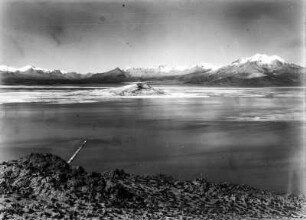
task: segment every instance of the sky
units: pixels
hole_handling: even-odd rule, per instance
[[[106,71],[117,67],[121,68],[132,67],[147,67],[157,65],[190,65],[199,63],[228,64],[241,57],[248,57],[258,53],[277,55],[288,61],[304,66],[303,48],[305,48],[305,18],[303,9],[304,1],[300,0],[209,0],[187,1],[171,0],[167,1],[153,0],[98,1],[54,0],[50,1],[40,0],[3,0],[0,4],[0,65],[19,67],[26,65],[32,65],[42,68],[81,72],[81,73]]]

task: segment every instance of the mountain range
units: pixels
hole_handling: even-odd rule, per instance
[[[277,56],[270,56],[262,54],[257,54],[247,58],[241,58],[228,65],[221,66],[217,66],[205,63],[188,66],[176,66],[174,67],[163,65],[147,68],[137,68],[133,67],[124,69],[117,68],[107,72],[99,73],[92,73],[82,74],[75,72],[67,72],[60,70],[51,70],[43,69],[32,66],[27,66],[20,68],[16,68],[5,66],[0,66],[0,75],[2,84],[91,84],[114,83],[137,81],[151,81],[161,83],[178,83],[199,84],[207,86],[243,86],[247,87],[260,86],[298,86],[303,85],[305,73],[305,68],[288,62]]]

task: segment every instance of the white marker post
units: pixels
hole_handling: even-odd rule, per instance
[[[69,165],[71,163],[80,151],[85,145],[87,143],[87,139],[85,139],[82,144],[76,151],[72,156],[67,162]]]

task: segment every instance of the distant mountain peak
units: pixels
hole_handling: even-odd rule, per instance
[[[25,65],[27,66],[24,66],[18,69],[19,71],[24,72],[29,70],[36,69],[35,66],[29,65]]]
[[[54,70],[49,69],[45,69],[36,67],[32,65],[28,65],[18,68],[8,66],[4,65],[0,65],[0,71],[9,72],[26,72],[30,70],[38,71],[42,71],[48,73],[58,71],[64,74],[65,73],[67,73],[68,72],[63,70],[59,70],[53,69]]]
[[[254,62],[260,65],[272,65],[280,63],[285,63],[285,60],[280,57],[276,55],[271,55],[271,56],[264,54],[256,54],[250,57],[245,58],[241,58],[237,60],[232,63],[234,65],[239,65],[249,63],[254,63]]]
[[[29,71],[27,70],[32,69],[36,67],[30,65],[24,66],[20,68],[16,68],[4,65],[0,65],[0,71],[10,72],[14,72],[21,71],[19,72]]]
[[[115,68],[109,71],[103,73],[124,73],[124,71],[118,67]]]
[[[114,70],[122,72],[124,71],[118,67],[117,66]]]
[[[201,63],[196,66],[198,66],[204,69],[209,69],[213,71],[218,69],[221,68],[221,65],[217,65],[208,63]]]
[[[195,70],[215,70],[219,68],[220,68],[220,66],[207,63],[198,63],[200,64],[186,65],[168,65],[164,64],[162,65],[158,65],[147,67],[128,67],[124,69],[125,71],[129,72],[134,70],[139,71],[147,71],[163,73],[181,73],[179,72],[184,73],[189,71],[191,72]]]
[[[84,74],[80,74],[73,72],[65,72],[61,70],[52,70],[39,68],[29,65],[19,68],[0,65],[0,73],[2,83],[7,84],[44,84],[85,83],[110,83],[149,80],[175,83],[176,82],[192,83],[209,85],[218,85],[225,86],[229,85],[240,86],[294,86],[301,85],[302,79],[305,72],[305,68],[285,61],[281,57],[274,55],[270,56],[265,54],[256,54],[251,57],[241,58],[228,65],[218,66],[206,63],[198,63],[194,65],[166,65],[161,65],[142,68],[143,67],[134,67],[123,69],[118,67],[106,72]]]

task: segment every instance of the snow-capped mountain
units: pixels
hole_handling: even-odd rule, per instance
[[[0,78],[4,84],[64,84],[69,83],[67,84],[100,83],[106,83],[111,82],[113,83],[126,81],[126,77],[124,72],[118,68],[104,73],[94,73],[82,74],[74,72],[68,72],[60,70],[54,70],[44,69],[28,65],[20,68],[16,68],[2,65],[0,68]]]
[[[270,56],[263,54],[255,54],[254,56],[238,59],[230,64],[223,66],[219,66],[203,63],[186,66],[173,66],[163,65],[146,68],[137,68],[133,67],[124,69],[117,68],[107,72],[101,73],[95,73],[81,74],[74,72],[67,72],[60,70],[51,70],[43,69],[32,66],[26,66],[19,68],[4,66],[0,66],[0,76],[3,84],[56,84],[71,83],[75,84],[86,83],[112,83],[134,81],[144,80],[157,81],[165,83],[169,82],[176,83],[185,83],[202,84],[208,86],[291,86],[302,85],[305,74],[305,68],[288,62],[276,55]]]
[[[48,73],[59,71],[62,73],[68,73],[67,71],[59,70],[52,69],[54,70],[46,69],[44,69],[36,67],[31,65],[27,65],[19,68],[9,67],[11,66],[0,65],[0,71],[7,72],[18,72],[22,73],[30,71],[39,71],[43,72]]]
[[[29,65],[18,68],[17,68],[1,65],[0,68],[1,77],[2,83],[9,84],[37,84],[41,83],[46,84],[51,84],[59,82],[69,82],[72,80],[78,80],[83,77],[81,74],[76,73],[72,72],[68,72],[60,70],[55,70],[44,69]]]
[[[36,68],[33,66],[29,66],[31,65],[24,66],[20,68],[16,68],[8,66],[2,65],[0,65],[0,71],[9,72],[23,72],[27,71],[32,68]]]
[[[242,65],[248,63],[255,63],[259,65],[272,66],[279,65],[285,63],[285,60],[280,57],[276,55],[269,56],[265,54],[256,54],[250,57],[245,58],[241,58],[233,62],[232,65]]]
[[[303,80],[305,68],[288,62],[276,55],[270,56],[263,54],[256,54],[253,56],[245,58],[241,58],[229,64],[209,73],[198,74],[194,74],[188,78],[188,82],[193,83],[202,83],[206,85],[221,85],[254,86],[283,86],[300,85]]]
[[[223,67],[216,72],[219,73],[225,72],[232,75],[234,74],[238,77],[246,78],[250,78],[265,77],[271,75],[280,75],[284,73],[294,73],[302,69],[302,67],[296,65],[288,62],[276,55],[270,56],[263,54],[255,54],[255,55],[247,58],[243,58],[239,59],[231,64]]]
[[[189,65],[176,65],[178,66],[162,65],[149,67],[143,68],[145,67],[136,67],[138,68],[133,67],[129,67],[124,69],[124,71],[132,77],[157,77],[174,76],[183,75],[196,72],[209,71],[213,71],[219,68],[220,66],[215,65],[206,63],[199,63],[201,64]]]

